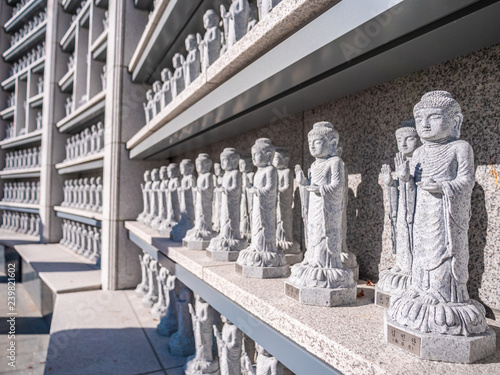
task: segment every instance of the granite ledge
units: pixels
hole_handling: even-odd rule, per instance
[[[362,282],[358,283],[358,297],[355,305],[331,308],[302,305],[284,295],[284,279],[253,279],[245,278],[235,272],[234,263],[229,263],[212,261],[203,251],[189,250],[176,243],[176,246],[159,246],[158,251],[168,258],[168,262],[174,262],[193,274],[259,319],[291,339],[311,353],[322,359],[330,365],[346,374],[417,374],[428,373],[462,375],[473,373],[478,374],[487,374],[500,373],[500,340],[498,340],[495,355],[474,364],[454,364],[422,360],[386,342],[384,338],[384,310],[373,303],[374,288]],[[488,319],[488,323],[499,336],[500,334],[500,323]],[[171,265],[164,264],[171,270]]]

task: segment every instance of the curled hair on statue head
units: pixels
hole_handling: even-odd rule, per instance
[[[319,136],[324,137],[331,145],[335,140],[338,145],[339,139],[339,135],[330,122],[322,121],[314,124],[312,130],[308,134],[308,138]]]

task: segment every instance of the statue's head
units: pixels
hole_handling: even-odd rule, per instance
[[[88,185],[89,179],[88,178],[84,178],[83,183],[85,184],[83,185]]]
[[[423,141],[433,142],[446,139],[458,139],[460,136],[460,129],[463,121],[463,117],[460,106],[456,100],[447,91],[432,91],[423,95],[420,102],[416,104],[413,111],[416,124],[417,133]]]
[[[239,159],[239,155],[235,148],[225,148],[221,154],[220,153],[220,157],[221,163],[220,164],[222,169],[225,171],[230,171],[238,169]]]
[[[151,177],[153,181],[159,181],[159,170],[158,168],[154,168],[151,172]]]
[[[99,129],[99,130],[103,129],[103,124],[100,120],[97,124],[97,129]]]
[[[271,141],[267,138],[261,138],[257,139],[251,150],[252,154],[252,158],[253,164],[257,167],[262,167],[270,165],[273,159],[275,151],[275,148]]]
[[[402,122],[400,127],[395,132],[399,153],[400,151],[404,156],[411,157],[416,148],[420,146],[421,142],[418,136],[414,120],[407,120]]]
[[[165,68],[161,71],[161,80],[164,82],[170,81],[172,74],[170,70],[171,69]]]
[[[151,172],[148,170],[147,169],[144,173],[144,181],[146,182],[151,181]]]
[[[172,62],[174,69],[181,68],[183,64],[183,57],[180,53],[175,53],[172,59]]]
[[[146,93],[146,97],[148,101],[152,100],[154,95],[154,91],[152,89],[148,89]]]
[[[199,154],[195,161],[196,165],[196,169],[198,173],[198,174],[203,173],[207,173],[209,172],[212,165],[212,161],[210,157],[207,153],[203,153]]]
[[[168,176],[170,178],[177,178],[179,175],[179,167],[177,163],[170,163],[167,168]]]
[[[217,176],[221,176],[222,174],[221,164],[219,163],[214,163],[214,174]]]
[[[162,87],[162,83],[159,81],[155,81],[152,86],[154,92],[156,93],[160,91]]]
[[[165,180],[168,179],[168,171],[166,166],[162,166],[159,171],[160,178],[161,180]]]
[[[90,185],[95,185],[95,177],[91,177],[89,181]]]
[[[252,159],[251,155],[246,154],[246,155],[241,156],[239,162],[239,169],[241,173],[247,173],[252,172],[253,168]]]
[[[308,133],[309,150],[312,156],[316,158],[327,158],[335,155],[339,140],[339,135],[331,123],[324,121],[318,122],[313,125],[313,129]]]
[[[185,46],[187,51],[189,51],[196,50],[197,46],[197,42],[196,38],[194,34],[190,34],[186,37],[185,42]]]
[[[189,159],[183,159],[180,164],[180,173],[184,176],[193,174],[194,170],[194,166],[193,162]]]
[[[290,158],[288,149],[287,149],[283,147],[277,147],[274,156],[273,161],[272,163],[275,168],[280,169],[284,169],[288,167],[289,162]]]
[[[212,28],[217,26],[220,20],[219,15],[212,9],[208,9],[205,13],[203,17],[203,22],[205,30],[206,29]]]

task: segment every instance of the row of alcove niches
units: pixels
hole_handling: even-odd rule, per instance
[[[105,89],[107,41],[107,10],[97,5],[95,0],[83,0],[79,6],[69,11],[61,4],[61,11],[59,15],[59,29],[66,30],[59,41],[61,54],[58,59],[56,77],[62,96],[61,106],[64,107],[64,112],[57,120],[67,117],[86,104]]]
[[[13,15],[13,8],[16,2],[3,0],[1,8],[1,22],[4,27],[0,37],[0,42],[3,58],[0,64],[0,80],[3,91],[0,101],[0,146],[19,137],[25,138],[28,134],[41,133],[42,123],[45,50],[46,20],[41,14],[45,14],[46,1],[32,0],[25,2],[21,11]],[[11,38],[23,29],[28,31],[15,43],[11,44]]]

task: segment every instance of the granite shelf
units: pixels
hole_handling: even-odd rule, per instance
[[[19,12],[5,23],[4,28],[6,32],[10,32],[15,30],[22,26],[27,19],[37,11],[40,11],[42,7],[45,3],[45,0],[32,0],[26,4]]]
[[[76,31],[77,24],[76,19],[71,25],[62,38],[60,42],[60,46],[61,46],[63,51],[66,52],[73,52],[75,47]]]
[[[36,168],[32,168],[13,170],[4,171],[0,171],[0,179],[7,179],[28,178],[38,178],[40,177],[41,169],[40,167]]]
[[[46,27],[46,21],[44,21],[27,35],[21,42],[13,46],[6,50],[3,54],[4,59],[8,62],[11,62],[25,54],[28,50],[38,42],[45,37]]]
[[[20,203],[12,202],[4,202],[0,201],[0,210],[7,210],[11,211],[22,212],[38,214],[39,212],[39,204]]]
[[[102,214],[88,211],[59,206],[54,206],[54,210],[58,218],[66,219],[93,226],[100,228],[102,224],[101,225],[102,219]]]
[[[44,67],[45,57],[42,57],[42,58],[33,63],[21,71],[3,81],[1,85],[3,89],[7,91],[12,89],[13,90],[15,86],[15,82],[17,77],[24,76],[22,75],[26,74],[30,68],[33,73],[37,73],[41,71],[43,71]]]
[[[384,310],[373,304],[374,288],[358,282],[358,292],[362,289],[364,295],[359,294],[355,305],[335,308],[327,308],[302,305],[284,295],[284,279],[246,279],[234,271],[234,263],[214,262],[202,251],[190,250],[166,239],[159,240],[141,231],[141,226],[127,221],[124,226],[128,229],[130,239],[176,275],[178,279],[199,295],[218,311],[232,321],[244,332],[257,342],[266,342],[266,349],[292,371],[298,374],[361,374],[420,374],[424,373],[460,375],[474,373],[491,374],[500,372],[500,347],[494,356],[473,365],[466,365],[424,361],[385,342],[384,335]],[[498,335],[500,331],[500,323],[487,320]]]
[[[12,106],[12,107],[7,108],[0,112],[0,117],[5,120],[6,120],[10,119],[14,117],[15,107],[16,106]]]
[[[35,108],[42,107],[43,105],[44,92],[41,93],[36,95],[30,98],[29,98],[28,102],[30,106],[30,107]]]
[[[161,1],[159,7],[164,9],[155,13],[154,18],[147,26],[129,64],[129,70],[132,74],[132,80],[135,82],[143,82],[149,80],[154,73],[159,77],[159,67],[167,65],[168,59],[166,52],[170,50],[177,40],[183,47],[184,41],[180,41],[177,37],[190,21],[199,26],[201,22],[204,11],[209,8],[218,9],[222,2],[219,0],[211,1],[193,0],[189,1],[177,0]],[[192,18],[195,11],[197,15],[196,19]]]
[[[60,132],[76,132],[90,123],[104,113],[106,91],[102,91],[92,98],[85,104],[74,111],[73,113],[59,121],[56,125]]]
[[[86,210],[81,209],[62,206],[54,206],[54,211],[84,218],[95,220],[101,222],[102,220],[102,213]]]
[[[11,138],[0,141],[0,148],[7,149],[25,145],[36,144],[40,144],[42,137],[42,131],[41,129],[29,133],[24,135]]]
[[[374,2],[359,8],[359,1],[343,0],[252,62],[252,54],[257,55],[253,41],[258,39],[256,35],[264,31],[268,23],[278,22],[270,18],[258,25],[233,47],[235,52],[229,51],[210,67],[205,78],[199,78],[197,90],[204,92],[197,98],[185,98],[195,103],[181,107],[180,114],[170,115],[167,107],[145,127],[126,143],[132,159],[162,159],[183,153],[255,128],[270,121],[275,115],[276,109],[286,108],[290,115],[396,78],[463,54],[500,42],[500,35],[494,25],[500,14],[500,4],[495,1],[468,0],[459,3],[449,0],[414,2],[410,0],[393,1],[389,3]],[[359,31],[390,16],[390,27],[379,26],[379,33],[373,36],[368,44],[362,48],[355,48]],[[219,65],[235,66],[237,73],[229,78],[226,70],[218,70]],[[277,14],[276,18],[282,21],[286,14]],[[226,61],[229,59],[238,60],[239,64]],[[356,17],[345,17],[345,14],[356,14]],[[219,76],[213,76],[215,70]]]
[[[42,281],[49,287],[51,291],[57,294],[68,293],[89,290],[101,289],[101,271],[95,267],[95,263],[82,256],[75,253],[61,244],[55,243],[53,244],[21,245],[14,247],[24,261],[28,263],[35,271]]]
[[[72,92],[74,80],[74,68],[70,70],[69,70],[61,79],[58,83],[59,86],[62,92]]]
[[[90,48],[90,52],[94,60],[102,61],[106,61],[106,56],[108,40],[108,31],[106,30],[100,35],[99,36],[91,46]]]
[[[68,161],[56,164],[55,167],[59,174],[65,174],[76,173],[84,171],[97,170],[102,169],[104,164],[104,154],[105,153],[101,152],[96,154],[90,155],[86,157]]]
[[[40,242],[40,237],[38,236],[31,235],[0,229],[0,244],[8,247],[12,247],[18,244],[31,244]]]

